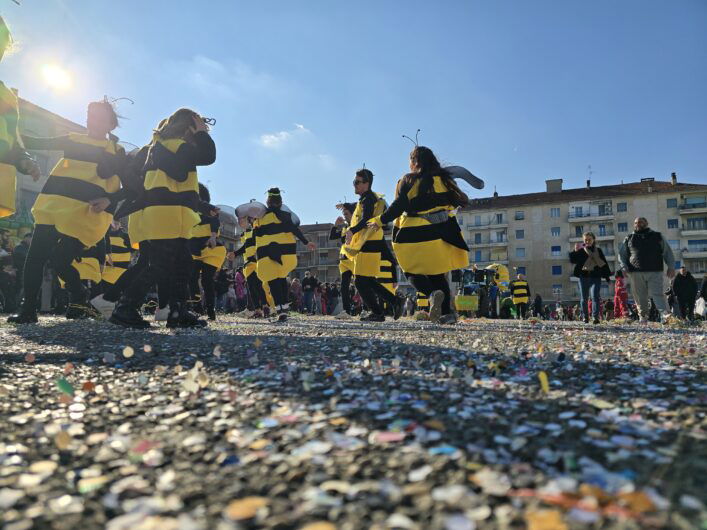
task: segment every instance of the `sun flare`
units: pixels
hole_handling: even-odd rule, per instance
[[[72,80],[70,74],[63,68],[56,64],[47,64],[42,67],[42,75],[46,83],[52,88],[60,90],[67,90],[72,84]]]

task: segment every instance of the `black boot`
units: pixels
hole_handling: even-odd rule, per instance
[[[97,317],[97,312],[90,306],[85,302],[77,302],[75,303],[71,302],[68,306],[66,313],[66,318],[70,320],[77,320]]]
[[[170,313],[167,320],[167,328],[202,328],[208,325],[206,321],[199,319],[197,315],[189,311],[184,303],[170,303]]]
[[[402,316],[404,300],[400,297],[396,295],[394,304],[393,305],[393,317],[396,321]]]
[[[206,312],[209,320],[214,321],[216,320],[216,316],[215,309],[213,306],[207,306]]]
[[[35,308],[27,308],[23,306],[20,311],[16,314],[10,316],[7,320],[8,323],[20,324],[37,323],[38,319],[37,312]]]
[[[126,302],[121,300],[117,305],[108,322],[127,328],[142,329],[146,329],[151,327],[149,322],[143,319],[139,311],[131,305]]]

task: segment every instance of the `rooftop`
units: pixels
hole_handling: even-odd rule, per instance
[[[605,199],[626,196],[631,196],[648,193],[681,193],[699,191],[707,191],[707,185],[651,180],[645,180],[624,184],[579,188],[555,191],[490,197],[472,199],[467,209],[479,210],[488,209],[496,209],[550,203],[562,203],[574,201]]]

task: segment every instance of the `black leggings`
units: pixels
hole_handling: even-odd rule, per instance
[[[278,278],[269,281],[268,285],[276,307],[279,308],[279,306],[284,305],[289,303],[288,288],[287,282],[285,278]]]
[[[80,256],[85,246],[78,239],[61,234],[53,225],[36,224],[31,244],[24,265],[23,278],[25,297],[22,310],[31,312],[37,310],[38,296],[43,280],[44,265],[48,262],[60,278],[64,281],[72,302],[85,302],[86,296],[86,290],[81,282],[79,273],[72,265],[72,261]]]
[[[444,294],[444,298],[442,306],[442,314],[447,314],[451,313],[451,294],[449,285],[445,274],[431,275],[423,275],[406,273],[406,276],[417,291],[422,293],[429,297],[432,292],[438,290],[442,291]]]
[[[139,253],[137,261],[128,268],[118,279],[115,283],[106,287],[104,291],[104,299],[110,302],[117,302],[122,294],[134,280],[148,268],[149,264],[149,242],[143,240],[139,247]]]
[[[215,299],[216,293],[214,277],[217,269],[213,266],[198,260],[193,260],[192,272],[190,280],[191,295],[193,299],[200,295],[199,278],[201,278],[201,287],[203,288],[205,301],[205,308],[212,309],[215,307]]]
[[[250,303],[253,310],[261,309],[266,303],[266,298],[262,283],[256,272],[252,272],[247,278],[247,286]]]
[[[346,313],[350,314],[352,313],[350,291],[350,285],[352,277],[352,271],[345,271],[341,276],[341,293],[343,308]]]
[[[125,291],[123,298],[128,305],[137,308],[141,305],[149,290],[154,284],[158,284],[160,296],[160,308],[165,302],[170,304],[172,310],[185,303],[188,297],[188,288],[192,259],[188,240],[183,238],[177,239],[153,240],[149,241],[149,266],[143,274],[138,275]],[[167,301],[161,294],[164,286],[169,292]]]
[[[373,314],[379,315],[383,315],[383,309],[379,300],[383,300],[394,306],[396,299],[395,295],[386,289],[376,278],[357,275],[355,278],[355,285],[359,293],[365,304]]]

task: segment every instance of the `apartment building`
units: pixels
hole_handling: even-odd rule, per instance
[[[492,263],[506,264],[513,275],[520,272],[526,275],[533,293],[540,293],[544,300],[578,300],[578,282],[571,276],[573,268],[567,256],[585,231],[592,231],[605,254],[612,270],[616,270],[618,250],[625,237],[632,231],[633,219],[638,216],[646,217],[651,228],[662,233],[675,253],[676,267],[684,263],[691,272],[699,277],[707,270],[707,185],[679,183],[674,172],[670,181],[660,181],[650,178],[631,183],[593,187],[588,180],[585,188],[563,189],[563,179],[547,180],[545,192],[504,196],[495,194],[491,197],[472,200],[471,206],[459,212],[458,219],[470,249],[470,261],[482,267]],[[613,296],[613,285],[603,284],[602,297]]]
[[[336,240],[329,240],[330,231],[334,225],[330,223],[317,223],[299,226],[303,233],[308,240],[316,243],[317,249],[311,252],[301,241],[297,240],[297,249],[298,265],[291,277],[303,278],[306,270],[316,274],[320,282],[331,282],[339,280],[338,261],[340,242]]]

